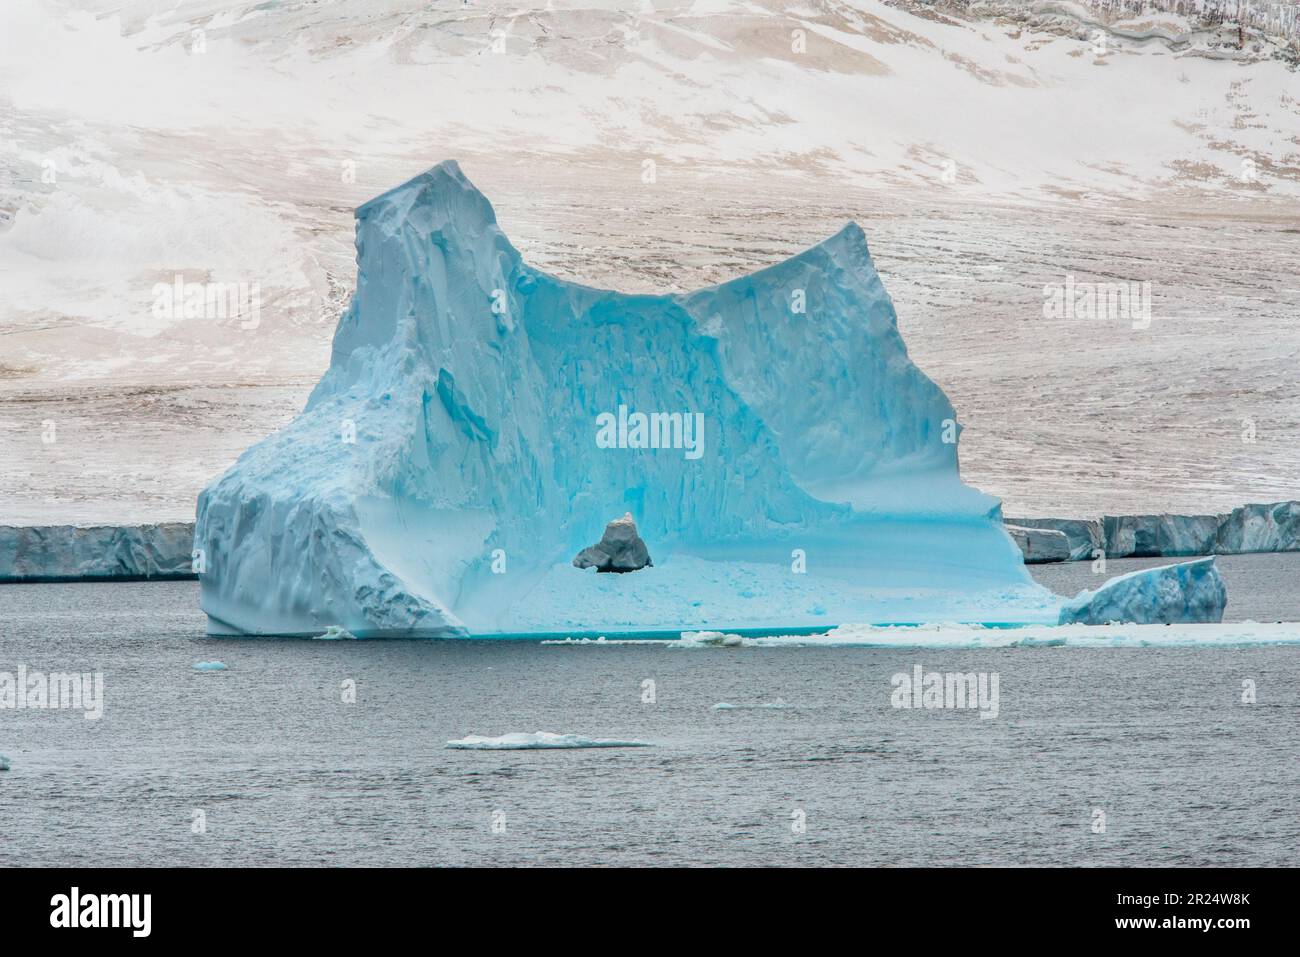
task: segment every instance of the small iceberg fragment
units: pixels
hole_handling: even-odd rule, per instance
[[[1060,612],[1059,624],[1077,624],[1100,625],[1109,623],[1166,624],[1221,623],[1227,600],[1226,587],[1212,557],[1195,561],[1141,570],[1111,579],[1094,591],[1085,591],[1064,604]]]
[[[192,666],[193,670],[200,672],[216,672],[228,670],[227,665],[218,661],[204,661],[196,663]]]
[[[739,710],[785,710],[791,707],[785,700],[779,697],[772,702],[752,704],[736,704],[725,702],[720,702],[712,706],[712,710],[720,711]]]
[[[327,627],[326,631],[322,634],[315,636],[314,640],[356,640],[356,636],[343,627],[336,625],[332,625]]]
[[[4,755],[0,755],[0,771],[7,771],[11,769],[10,759]]]
[[[645,747],[652,746],[647,742],[631,741],[612,739],[594,739],[572,734],[561,734],[540,731],[532,733],[517,732],[494,737],[469,735],[461,739],[450,740],[446,744],[447,749],[472,750],[513,750]]]

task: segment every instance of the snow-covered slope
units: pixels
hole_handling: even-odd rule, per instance
[[[1057,600],[1031,580],[1001,523],[998,503],[959,481],[954,410],[939,388],[910,362],[860,228],[853,224],[793,259],[723,285],[683,295],[630,296],[567,283],[529,266],[497,226],[494,211],[453,162],[447,161],[357,210],[357,294],[336,331],[331,365],[298,420],[250,450],[199,498],[196,545],[207,557],[202,600],[216,633],[313,633],[337,624],[360,636],[679,630],[683,627],[800,627],[849,621],[1054,620]],[[570,559],[624,511],[631,511],[656,564],[628,575],[606,576],[573,567]],[[636,416],[662,415],[669,424],[638,437]]]
[[[852,219],[867,226],[914,355],[964,412],[966,474],[1026,515],[1228,510],[1242,502],[1295,498],[1300,449],[1297,324],[1300,81],[1272,39],[1205,33],[1183,15],[1112,18],[1068,4],[735,0],[560,0],[523,4],[502,0],[7,0],[0,4],[0,397],[0,522],[145,522],[188,517],[198,491],[243,449],[293,417],[328,361],[330,337],[352,289],[351,213],[363,200],[427,167],[429,156],[456,156],[496,201],[511,235],[533,262],[569,280],[655,294],[701,288],[786,257]],[[1152,283],[1155,318],[1151,328],[1042,320],[1042,289],[1067,277]],[[155,289],[177,279],[210,290],[221,283],[258,286],[258,317],[156,308]],[[1247,420],[1258,427],[1258,443],[1240,441]]]

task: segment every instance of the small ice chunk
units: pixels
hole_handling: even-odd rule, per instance
[[[335,625],[327,626],[326,631],[322,634],[315,636],[315,640],[356,640],[356,636],[343,627]]]
[[[205,672],[212,672],[229,670],[224,663],[217,661],[203,661],[195,663],[192,667],[194,671]]]
[[[681,634],[680,642],[672,643],[672,646],[681,647],[740,647],[753,644],[753,641],[736,634],[724,633],[713,631],[700,631],[698,632],[685,632]]]
[[[587,738],[572,734],[561,734],[539,731],[533,733],[515,732],[496,737],[469,735],[464,738],[447,741],[446,747],[450,749],[476,750],[559,749],[630,747],[646,747],[651,745],[646,742]]]
[[[725,702],[721,702],[713,705],[713,710],[784,710],[790,707],[782,698],[778,697],[774,701],[766,703],[746,704],[736,704]]]
[[[4,755],[0,755],[0,771],[9,771],[11,766],[9,757]]]

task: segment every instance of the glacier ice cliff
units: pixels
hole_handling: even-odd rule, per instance
[[[684,629],[832,626],[844,622],[1055,622],[1060,600],[1033,582],[1002,523],[999,503],[959,480],[956,415],[941,389],[911,363],[861,229],[853,224],[787,261],[726,283],[687,294],[630,296],[562,280],[527,265],[497,225],[491,205],[450,161],[362,205],[356,213],[357,289],[335,333],[330,366],[296,420],[250,449],[199,497],[194,545],[205,555],[201,599],[212,633],[315,635],[334,625],[360,637],[679,632]],[[571,556],[598,539],[610,516],[629,512],[653,549],[655,564],[628,576],[573,568]]]
[[[1026,563],[1060,562],[1070,560],[1072,556],[1069,537],[1063,532],[1057,529],[1021,526],[1008,522],[1004,526],[1021,551]]]
[[[1048,518],[1004,518],[1005,524],[1023,529],[1057,530],[1067,535],[1070,560],[1089,560],[1101,549],[1108,558],[1168,556],[1172,557],[1294,551],[1300,550],[1300,500],[1242,505],[1227,513],[1192,515],[1163,513],[1105,516],[1099,520]],[[1024,552],[1028,562],[1056,560],[1045,556],[1056,552],[1012,529],[1011,533]]]
[[[0,582],[174,579],[194,577],[191,550],[195,531],[190,523],[160,523],[132,526],[98,525],[76,526],[0,526]]]
[[[1061,607],[1059,623],[1101,625],[1111,622],[1144,624],[1213,623],[1221,622],[1227,600],[1226,589],[1213,557],[1193,561],[1141,570],[1113,578],[1094,591],[1084,591]]]
[[[1102,521],[1107,557],[1136,557],[1210,555],[1215,552],[1220,519],[1218,515],[1162,515],[1145,515],[1105,516]]]
[[[1101,520],[1045,518],[1004,518],[1006,524],[1022,528],[1058,531],[1066,536],[1069,551],[1068,560],[1074,561],[1092,559],[1097,551],[1104,550],[1104,538]]]
[[[1288,501],[1268,504],[1251,504],[1239,507],[1221,517],[1215,549],[1217,554],[1236,554],[1240,553],[1294,551],[1300,550],[1300,502]]]
[[[1300,501],[1241,505],[1228,513],[1197,515],[1141,515],[1107,516],[1102,519],[1107,557],[1179,556],[1293,551],[1300,550]]]

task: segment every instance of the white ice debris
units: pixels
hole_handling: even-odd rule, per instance
[[[578,646],[585,645],[621,646],[630,645],[641,645],[662,646],[666,642],[661,639],[608,639],[605,635],[597,638],[584,637],[580,638],[569,637],[562,639],[545,639],[540,641],[540,645],[556,645],[563,646],[574,645]]]
[[[323,634],[315,636],[316,640],[355,640],[356,636],[341,626],[335,625],[330,625]]]
[[[216,672],[229,670],[224,663],[217,661],[202,661],[196,663],[192,666],[193,670],[200,672]]]
[[[1212,624],[1181,624],[1031,625],[1000,627],[947,622],[913,626],[844,625],[822,634],[749,637],[741,639],[745,647],[777,648],[840,647],[950,649],[1069,647],[1192,647],[1203,646],[1300,645],[1300,622],[1261,623],[1251,622]],[[700,650],[723,647],[719,642],[699,641],[685,634],[680,641],[657,642],[666,649]]]
[[[755,640],[746,638],[740,635],[713,631],[701,631],[697,632],[683,632],[679,641],[671,643],[675,645],[696,645],[704,647],[721,647],[734,648],[753,644]]]
[[[496,737],[469,735],[461,739],[450,740],[446,744],[447,749],[474,750],[514,750],[649,747],[650,743],[628,740],[588,738],[577,735],[539,731],[531,733],[521,732],[509,733]]]
[[[785,710],[791,707],[780,697],[771,702],[750,704],[737,704],[725,702],[720,702],[712,706],[712,710],[722,711],[741,710]]]

